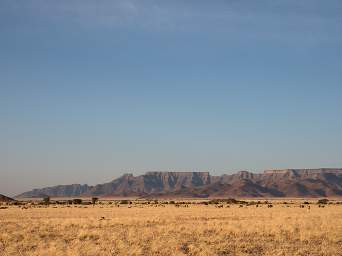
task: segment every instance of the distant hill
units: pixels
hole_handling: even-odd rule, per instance
[[[100,196],[98,197],[111,196],[129,197],[127,196],[150,197],[200,197],[204,198],[209,197],[329,197],[342,196],[342,169],[334,169],[323,168],[319,169],[299,169],[267,170],[262,173],[253,173],[246,171],[241,171],[234,174],[218,176],[213,176],[206,172],[148,172],[144,175],[136,176],[132,174],[126,174],[110,182],[93,186],[76,184],[70,185],[62,185],[29,191],[16,196],[18,198],[29,198],[49,196],[54,197]]]
[[[15,200],[11,198],[4,195],[0,194],[0,202],[10,202],[15,201]]]

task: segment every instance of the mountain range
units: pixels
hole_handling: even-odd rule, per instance
[[[298,169],[266,170],[262,173],[254,173],[246,171],[240,171],[234,174],[226,174],[219,176],[210,175],[210,172],[148,172],[143,175],[135,176],[132,174],[126,174],[110,182],[93,186],[77,184],[67,185],[61,185],[32,190],[16,196],[16,198],[36,198],[48,196],[53,197],[80,197],[85,196],[108,197],[164,197],[171,198],[175,197],[198,198],[247,197],[337,197],[342,196],[342,168],[337,169],[327,168],[321,168],[319,169]]]

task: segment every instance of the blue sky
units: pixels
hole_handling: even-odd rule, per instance
[[[295,1],[150,1],[28,0],[1,0],[0,8],[0,192],[12,195],[32,188],[58,184],[79,183],[93,184],[111,180],[125,172],[140,174],[150,170],[179,171],[210,171],[215,175],[244,169],[255,171],[271,168],[342,167],[342,1]]]

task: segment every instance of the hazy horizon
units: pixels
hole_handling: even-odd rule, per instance
[[[258,172],[267,169],[302,168],[342,168],[342,71],[342,2],[337,0],[326,2],[316,0],[262,1],[151,1],[29,0],[2,0],[0,5],[0,194],[12,196],[31,189],[61,184],[79,183],[92,185],[108,181],[127,172],[137,175],[150,171],[209,171],[215,175],[242,170]]]

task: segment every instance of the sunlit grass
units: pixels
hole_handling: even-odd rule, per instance
[[[278,204],[271,208],[264,205],[260,207],[232,205],[228,207],[218,208],[213,205],[189,205],[189,207],[176,207],[170,204],[164,207],[153,205],[134,205],[112,205],[67,207],[63,206],[22,209],[16,206],[11,206],[7,209],[0,210],[0,255],[335,255],[339,255],[342,250],[342,205],[329,205],[324,208],[319,208],[316,204],[309,207],[301,208],[297,205],[290,206]]]

